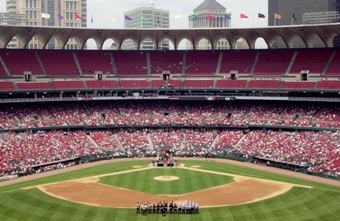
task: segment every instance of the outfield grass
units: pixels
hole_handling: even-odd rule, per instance
[[[234,181],[232,177],[201,172],[185,170],[178,168],[156,168],[151,170],[147,170],[110,176],[100,178],[100,182],[106,184],[152,194],[183,194],[192,192],[213,187],[230,183]],[[169,182],[156,181],[152,178],[159,176],[177,176],[181,179]],[[148,185],[143,185],[144,183],[148,183]]]
[[[51,177],[0,188],[0,220],[8,221],[15,220],[30,220],[34,221],[59,220],[123,220],[121,221],[130,220],[199,220],[205,221],[216,220],[280,220],[289,221],[312,220],[340,220],[340,188],[336,187],[270,173],[216,162],[194,161],[183,161],[186,166],[195,165],[199,165],[204,169],[252,176],[312,186],[315,188],[310,189],[295,187],[291,190],[283,195],[262,201],[243,205],[217,208],[202,208],[200,214],[195,214],[189,215],[183,214],[179,215],[175,214],[164,217],[155,214],[144,217],[135,214],[135,209],[117,209],[96,207],[79,204],[66,201],[49,196],[36,189],[20,190],[21,187],[36,185],[48,182],[54,182],[71,179],[103,174],[132,169],[133,165],[147,166],[149,161],[138,161],[138,163],[134,162],[126,162],[109,164],[83,170],[68,173]],[[170,173],[177,173],[169,168]],[[203,176],[199,179],[207,178]]]

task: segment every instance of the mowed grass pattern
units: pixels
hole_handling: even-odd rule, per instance
[[[288,180],[315,187],[310,189],[295,187],[283,195],[262,201],[243,205],[217,208],[205,208],[200,210],[200,214],[186,215],[187,214],[179,215],[175,214],[164,217],[160,215],[148,215],[146,218],[135,214],[135,209],[121,209],[105,208],[90,206],[74,203],[48,196],[37,189],[19,190],[18,186],[6,187],[6,190],[0,187],[0,220],[8,221],[21,220],[43,221],[50,220],[76,220],[116,220],[120,221],[159,220],[181,220],[188,221],[198,220],[202,221],[223,220],[233,221],[246,220],[273,220],[292,221],[313,220],[317,221],[340,220],[340,188],[317,183],[310,182],[288,177],[229,165],[221,163],[209,162],[196,162],[186,161],[185,164],[201,165],[203,169],[215,170],[230,173],[247,173],[251,176],[262,176],[262,178],[272,177],[279,180]],[[60,175],[58,179],[64,180],[73,177],[85,177],[95,173],[101,174],[116,171],[118,168],[122,170],[131,169],[132,162],[127,163],[115,163],[108,166],[103,166],[79,171],[79,175],[76,172]],[[46,178],[41,180],[31,181],[35,184],[45,182]],[[33,183],[27,182],[23,186],[28,186]],[[147,181],[142,185],[148,185]],[[48,183],[52,178],[47,179]],[[141,161],[136,164],[141,165]],[[53,178],[54,181],[58,178]]]
[[[110,176],[100,178],[100,182],[106,184],[152,194],[183,194],[209,188],[234,182],[232,177],[223,175],[218,175],[214,174],[195,171],[191,171],[183,169],[177,168],[156,168],[152,169],[129,173]],[[176,176],[180,178],[174,181],[168,182],[154,180],[154,178],[160,176]]]

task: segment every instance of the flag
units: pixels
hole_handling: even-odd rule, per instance
[[[50,18],[50,14],[42,13],[42,18],[46,18],[49,19]]]
[[[298,19],[296,18],[294,13],[292,13],[292,19],[295,21]]]
[[[265,15],[260,13],[258,13],[258,18],[265,18]]]
[[[231,15],[229,15],[225,14],[224,17],[224,19],[229,20],[231,19]]]
[[[77,19],[81,19],[82,20],[83,19],[82,16],[78,15],[80,14],[75,13],[75,18]]]
[[[125,20],[134,20],[132,18],[126,15],[125,16]]]
[[[275,18],[277,19],[281,19],[282,16],[280,14],[274,13]]]
[[[142,21],[148,21],[149,20],[146,16],[142,15],[141,18]]]
[[[209,14],[208,17],[209,20],[216,18],[216,16],[214,15]]]
[[[58,20],[61,20],[65,18],[60,14],[58,14]]]
[[[182,17],[181,15],[175,15],[175,19],[178,19]]]
[[[191,17],[191,19],[198,19],[199,17],[200,16],[196,14],[192,14]]]
[[[240,14],[240,18],[248,18],[248,16],[244,14]]]
[[[111,16],[109,16],[109,20],[113,22],[116,20],[115,17]]]

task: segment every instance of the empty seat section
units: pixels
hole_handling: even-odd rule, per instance
[[[49,76],[66,76],[70,77],[75,76],[79,76],[79,72],[76,65],[72,52],[73,51],[61,50],[45,50],[41,51],[38,51],[39,56],[46,71]]]
[[[257,51],[239,50],[229,50],[223,52],[223,57],[219,74],[227,73],[231,73],[229,72],[233,70],[238,71],[239,74],[250,74],[256,55]]]
[[[43,75],[43,73],[35,54],[35,51],[31,50],[7,50],[5,51],[1,51],[0,54],[3,60],[12,76],[15,75],[23,75],[24,70],[25,71],[30,71],[32,74],[37,75]],[[0,73],[2,72],[1,70]]]
[[[4,82],[0,82],[0,91],[15,91],[16,89],[14,85],[11,81],[6,81]]]
[[[317,90],[340,90],[340,80],[324,80],[320,81],[317,87]]]
[[[54,89],[59,90],[68,90],[81,89],[85,89],[85,86],[83,81],[71,80],[69,81],[51,81],[51,83]]]
[[[96,71],[100,71],[105,74],[113,74],[112,64],[110,54],[112,52],[104,51],[87,50],[83,50],[81,51],[77,51],[75,52],[77,56],[80,66],[82,70],[83,74],[94,74],[95,72]]]
[[[294,62],[290,71],[291,74],[300,74],[301,70],[309,70],[310,75],[311,74],[321,74],[323,71],[333,52],[333,50],[327,49],[311,49],[313,50],[306,49],[302,49],[300,50],[299,50]]]
[[[214,81],[212,80],[185,80],[184,83],[184,88],[212,88],[213,86]]]
[[[146,76],[148,72],[147,63],[147,59],[146,52],[140,51],[114,51],[113,54],[115,65],[118,75],[123,76],[136,76],[141,75]]]
[[[49,83],[47,82],[19,82],[21,83],[17,83],[17,85],[20,90],[51,90],[51,87]]]
[[[258,60],[254,71],[254,75],[261,76],[281,76],[285,74],[288,67],[294,54],[294,51],[290,50],[262,50],[264,51],[260,51],[259,59]]]
[[[152,51],[151,53],[150,51],[150,56],[151,74],[160,74],[164,71],[170,71],[171,74],[180,74],[182,73],[183,59],[183,53],[185,52],[179,51]]]
[[[169,86],[176,88],[182,88],[182,81],[180,80],[171,80],[168,82]]]
[[[153,88],[159,88],[159,87],[164,85],[165,83],[165,81],[163,80],[153,80],[151,81],[152,87]]]
[[[117,88],[117,82],[114,80],[87,80],[86,82],[88,90],[89,89],[104,89]]]
[[[217,80],[216,84],[216,88],[223,88],[240,89],[245,88],[247,83],[247,80]]]
[[[214,75],[216,72],[218,62],[220,54],[220,52],[210,51],[190,51],[186,52],[186,60],[185,73],[192,76],[197,75]]]
[[[281,83],[281,81],[279,80],[250,80],[248,87],[248,88],[255,89],[278,89]]]
[[[325,76],[340,76],[340,51],[338,50],[337,50],[335,55],[325,74]]]
[[[149,88],[149,82],[146,80],[120,80],[120,87],[123,88]]]
[[[283,84],[281,88],[282,89],[293,89],[297,90],[306,89],[310,90],[314,89],[315,83],[316,82],[283,82]]]

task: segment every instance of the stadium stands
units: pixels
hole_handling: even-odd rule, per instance
[[[217,69],[217,66],[220,54],[218,51],[188,51],[186,52],[185,73],[186,75],[195,76],[199,75],[203,75],[210,76],[215,74]]]
[[[170,71],[171,74],[182,74],[183,64],[183,52],[181,51],[155,51],[151,53],[150,54],[150,60],[151,74],[160,74],[164,71]]]
[[[141,52],[129,51],[114,51],[113,54],[115,65],[116,70],[119,76],[145,76],[148,74],[147,53],[142,51]]]
[[[100,71],[104,74],[113,74],[113,68],[111,59],[110,55],[112,54],[108,52],[98,51],[76,51],[75,53],[78,60],[80,66],[84,75],[94,75],[96,71]]]

